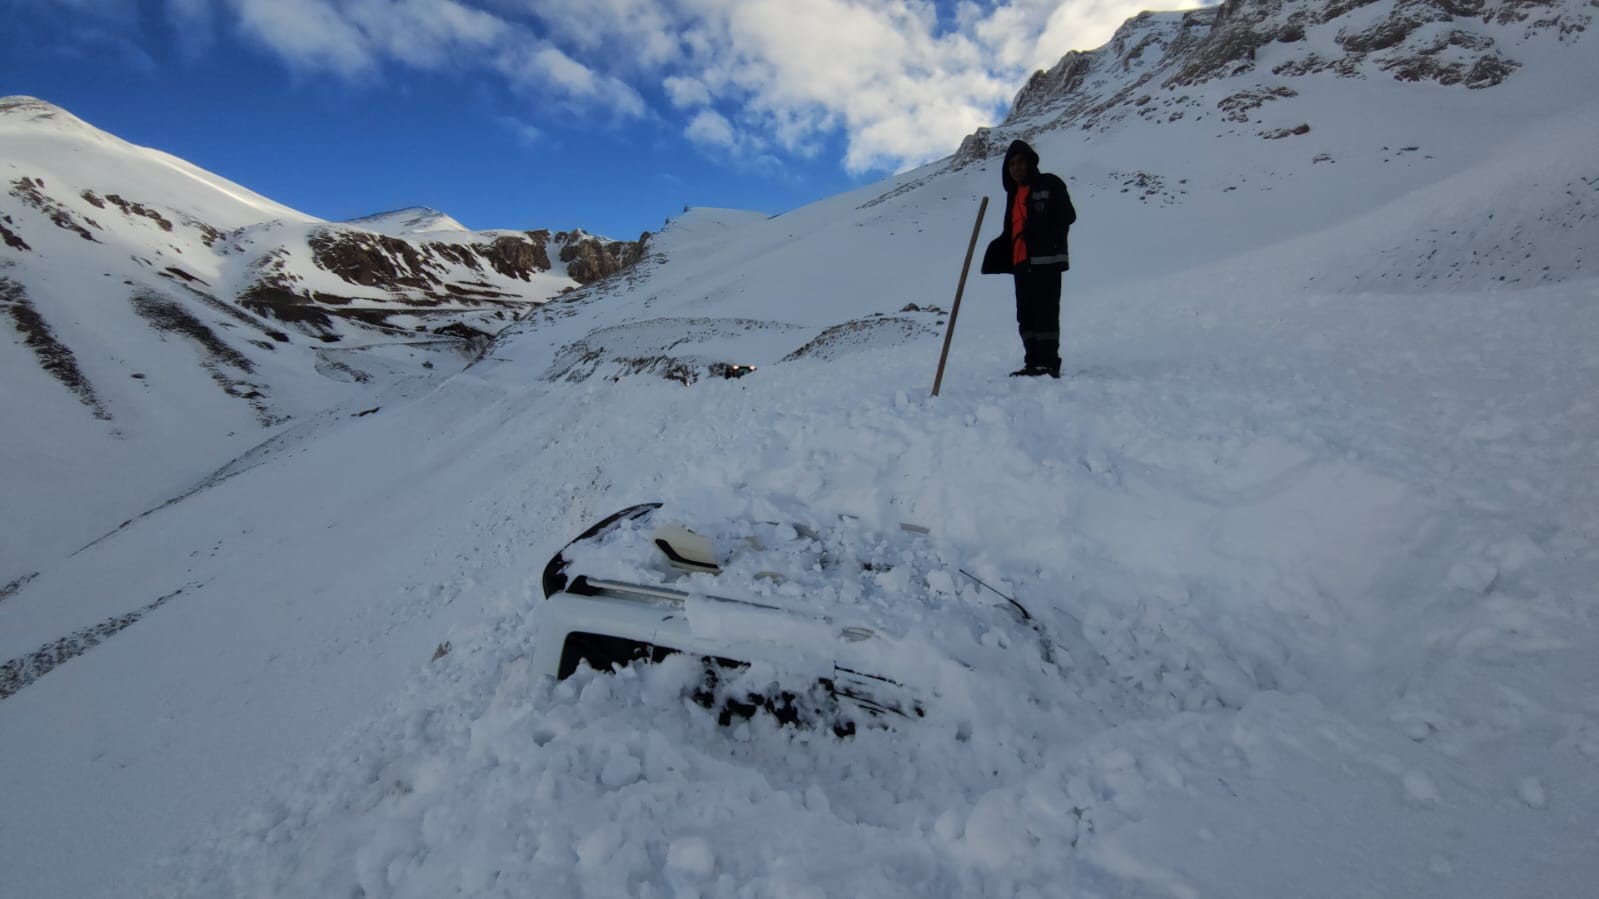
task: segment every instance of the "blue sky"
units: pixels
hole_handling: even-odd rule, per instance
[[[55,103],[123,139],[165,150],[311,215],[338,220],[410,205],[434,206],[473,228],[581,228],[615,238],[633,238],[690,205],[732,207],[777,213],[950,153],[976,127],[998,122],[1030,71],[1055,64],[1066,51],[1100,46],[1120,22],[1158,0],[1010,0],[1003,2],[884,0],[0,0],[0,94],[28,94]],[[1168,0],[1167,9],[1198,4]]]

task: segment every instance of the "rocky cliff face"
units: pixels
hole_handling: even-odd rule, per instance
[[[325,341],[336,337],[333,325],[338,318],[375,326],[389,325],[391,317],[450,312],[468,307],[491,308],[499,319],[549,298],[529,291],[536,276],[564,274],[579,286],[593,283],[631,266],[645,255],[649,233],[632,242],[608,241],[579,232],[436,232],[398,237],[345,225],[314,228],[304,240],[314,269],[335,276],[344,285],[381,291],[381,297],[340,287],[314,286],[294,247],[273,246],[251,266],[256,276],[240,293],[240,303],[252,312],[293,324]],[[465,323],[453,317],[433,333],[452,334],[447,326]],[[559,264],[552,263],[551,250],[556,252]],[[488,326],[478,321],[472,330]]]
[[[568,274],[580,284],[594,283],[635,265],[645,256],[650,234],[646,232],[635,242],[609,241],[579,232],[561,232],[554,237],[561,246],[559,258],[567,267]]]
[[[952,161],[957,168],[999,154],[1012,139],[1059,128],[1105,129],[1133,116],[1157,123],[1215,110],[1237,122],[1247,120],[1249,111],[1296,94],[1295,79],[1323,73],[1345,78],[1387,78],[1470,89],[1490,88],[1512,77],[1537,40],[1576,42],[1592,27],[1599,0],[1229,0],[1220,6],[1184,12],[1144,13],[1126,22],[1106,46],[1092,52],[1069,52],[1054,68],[1036,72],[1019,93],[1006,120],[995,129],[982,129],[966,138]],[[1252,82],[1215,99],[1214,87],[1231,81]]]
[[[650,234],[632,242],[608,241],[578,231],[553,234],[546,230],[499,234],[486,241],[467,231],[458,239],[409,239],[348,228],[329,227],[313,233],[308,242],[317,266],[349,283],[403,292],[412,291],[442,299],[471,295],[487,297],[509,296],[503,291],[462,288],[448,277],[451,270],[459,266],[480,274],[490,270],[507,279],[528,282],[534,274],[554,271],[549,250],[556,248],[567,275],[579,285],[587,285],[629,267],[643,257]]]

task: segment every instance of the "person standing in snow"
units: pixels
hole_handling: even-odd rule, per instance
[[[1024,366],[1010,375],[1060,377],[1059,328],[1061,273],[1069,268],[1067,233],[1077,216],[1064,181],[1054,174],[1039,171],[1039,155],[1025,142],[1017,139],[1008,147],[1002,168],[1002,181],[1007,195],[1002,234],[987,246],[981,270],[983,274],[1013,274],[1018,326],[1025,353]]]

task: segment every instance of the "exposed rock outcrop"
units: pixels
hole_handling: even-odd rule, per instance
[[[21,285],[7,278],[0,278],[0,311],[7,313],[17,331],[22,335],[25,345],[35,354],[41,368],[68,389],[101,420],[109,421],[113,418],[99,398],[92,384],[79,366],[72,350],[58,339],[46,321],[33,306]]]
[[[332,341],[339,339],[333,331],[333,322],[323,306],[328,302],[325,296],[304,296],[284,287],[260,282],[246,289],[239,300],[241,306],[256,314],[269,317],[288,324],[306,325],[323,331],[318,336],[325,340]]]
[[[108,203],[120,209],[124,215],[141,217],[150,220],[164,231],[171,232],[174,224],[163,215],[141,203],[129,201],[116,194],[110,194],[103,198],[90,190],[83,190],[80,195],[86,201],[98,208],[105,209]]]
[[[242,292],[238,303],[250,312],[291,324],[321,341],[341,340],[337,323],[341,320],[388,328],[392,317],[500,308],[514,312],[548,297],[528,294],[520,285],[531,282],[535,275],[552,271],[552,248],[571,280],[587,285],[629,268],[645,257],[649,233],[634,242],[609,241],[578,231],[460,232],[459,240],[440,230],[416,237],[390,235],[342,225],[315,228],[307,239],[313,265],[357,289],[350,295],[311,288],[290,247],[278,247],[253,262],[253,283]],[[470,335],[448,330],[434,331],[467,339]]]
[[[12,181],[10,195],[46,215],[57,227],[73,232],[85,240],[92,242],[98,242],[84,225],[99,227],[93,220],[85,218],[81,224],[71,211],[46,193],[43,180],[25,176]]]
[[[635,264],[644,257],[650,234],[646,232],[635,242],[606,241],[578,232],[569,234],[564,232],[557,235],[557,241],[563,244],[560,254],[561,261],[567,265],[568,274],[580,284],[587,284],[604,279]]]
[[[494,270],[507,277],[528,280],[533,273],[549,271],[552,267],[548,253],[549,231],[541,230],[517,235],[506,235],[495,238],[490,244],[475,244],[471,249],[483,257]]]
[[[15,232],[9,226],[15,225],[10,216],[0,214],[0,235],[0,239],[10,248],[21,251],[30,251],[31,247]]]
[[[340,228],[326,228],[312,233],[308,240],[316,265],[349,283],[363,286],[428,291],[443,283],[437,274],[445,269],[427,248],[402,239],[374,233]]]
[[[960,169],[998,154],[993,145],[990,128],[983,127],[963,139],[952,160],[952,168]]]
[[[201,366],[225,393],[251,403],[261,426],[268,426],[286,420],[269,405],[265,385],[243,379],[239,374],[254,374],[257,368],[251,360],[219,337],[217,333],[190,312],[177,299],[149,290],[135,292],[130,299],[135,312],[160,334],[182,337],[194,344],[202,355]]]
[[[419,241],[340,226],[317,230],[308,240],[317,266],[352,284],[391,290],[414,302],[458,299],[465,294],[484,298],[516,296],[503,291],[486,290],[482,281],[473,281],[471,290],[463,290],[450,274],[451,267],[462,267],[481,274],[486,268],[504,277],[526,282],[535,274],[551,271],[550,246],[555,245],[569,276],[580,284],[592,283],[631,266],[644,256],[648,233],[635,242],[606,241],[580,232],[551,233],[545,230],[495,235],[488,243],[467,231],[460,242],[438,239]]]

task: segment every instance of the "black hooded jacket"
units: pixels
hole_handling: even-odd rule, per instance
[[[1010,176],[1008,163],[1013,156],[1024,154],[1030,159],[1033,175],[1028,183],[1029,193],[1022,235],[1027,247],[1028,266],[1037,271],[1063,271],[1069,269],[1068,231],[1076,219],[1076,213],[1064,181],[1055,175],[1038,171],[1039,156],[1025,141],[1016,140],[1009,147],[1001,167],[1002,181],[1006,191],[1006,203],[1002,215],[1003,233],[987,246],[981,270],[983,274],[1006,274],[1014,272],[1011,210],[1020,186]]]

